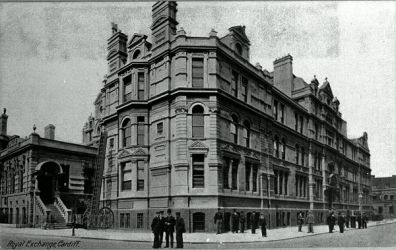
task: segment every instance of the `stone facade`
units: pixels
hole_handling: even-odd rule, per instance
[[[156,2],[153,6],[151,43],[147,41],[147,36],[135,33],[130,39],[113,24],[111,36],[108,40],[108,72],[103,81],[103,86],[95,102],[95,115],[90,117],[83,129],[83,144],[94,145],[101,131],[107,131],[108,139],[106,159],[101,198],[103,206],[109,206],[115,213],[117,226],[121,228],[149,228],[150,222],[156,211],[168,208],[181,212],[190,232],[214,231],[213,216],[219,207],[226,215],[225,231],[230,229],[229,217],[233,209],[249,213],[254,210],[265,212],[270,227],[295,225],[297,212],[313,209],[317,222],[324,222],[329,206],[339,210],[359,210],[359,203],[365,211],[369,209],[370,177],[370,157],[366,133],[358,139],[347,139],[346,124],[339,111],[339,101],[333,95],[328,79],[320,86],[316,77],[309,84],[293,74],[292,56],[288,55],[274,61],[273,73],[263,69],[259,64],[253,65],[249,62],[250,42],[245,33],[246,26],[233,26],[225,37],[218,37],[216,31],[212,30],[207,37],[188,37],[183,29],[177,29],[177,4],[173,2]]]
[[[385,218],[396,218],[395,214],[396,198],[396,175],[392,175],[391,177],[378,177],[372,176],[372,204],[375,215],[381,215]]]
[[[94,162],[97,152],[96,148],[70,143],[55,140],[55,125],[48,125],[45,129],[45,137],[41,137],[35,131],[25,138],[7,135],[7,130],[2,130],[1,135],[4,141],[0,150],[0,219],[2,223],[6,223],[22,225],[39,226],[46,222],[55,222],[63,224],[70,222],[72,212],[83,213],[85,209],[84,205],[92,195],[91,185]],[[0,123],[9,117],[4,114],[0,119]]]

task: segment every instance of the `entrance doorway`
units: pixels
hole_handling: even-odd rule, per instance
[[[62,173],[62,170],[58,163],[52,162],[45,162],[43,163],[38,165],[36,169],[39,168],[40,172],[37,178],[38,184],[38,188],[40,192],[40,197],[43,202],[45,205],[53,203],[55,198],[55,194],[58,189],[58,175]]]

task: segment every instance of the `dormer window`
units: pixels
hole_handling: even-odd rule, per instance
[[[242,56],[242,48],[241,44],[237,43],[236,42],[235,48],[236,46],[236,50],[238,54],[238,55]]]
[[[132,59],[137,59],[140,55],[141,51],[140,53],[140,50],[136,50],[133,54]]]

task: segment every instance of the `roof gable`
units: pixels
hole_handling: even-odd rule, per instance
[[[327,77],[326,80],[319,89],[319,92],[323,92],[327,94],[327,95],[333,99],[334,96],[329,82],[327,81]]]

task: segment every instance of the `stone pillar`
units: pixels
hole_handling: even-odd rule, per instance
[[[313,210],[314,208],[314,196],[313,198],[314,193],[313,186],[314,188],[313,171],[313,163],[312,148],[310,144],[309,151],[308,159],[309,175],[309,194],[310,210]]]
[[[322,184],[322,195],[323,209],[325,209],[325,205],[326,203],[325,198],[325,194],[324,194],[326,187],[326,175],[325,168],[326,170],[325,164],[325,160],[326,156],[324,152],[325,151],[323,151],[321,159],[322,176],[323,179]]]

